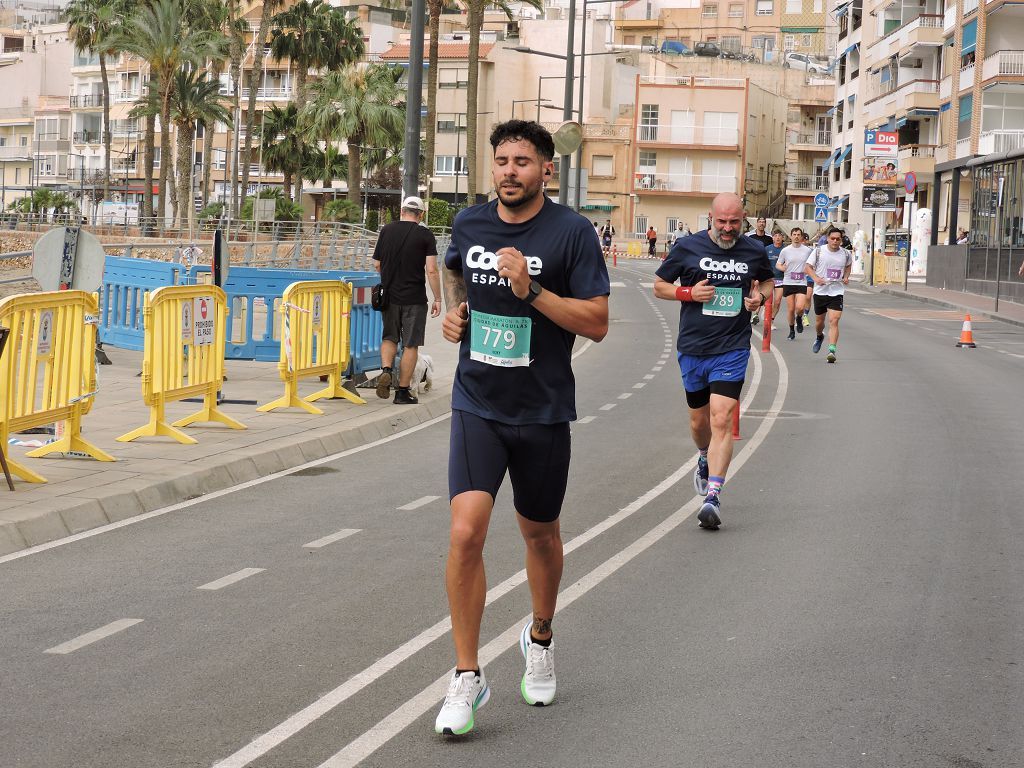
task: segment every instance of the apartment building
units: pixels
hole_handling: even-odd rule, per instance
[[[829,113],[835,88],[831,81],[823,81],[813,85],[807,84],[794,89],[788,99],[788,107],[786,131],[786,214],[793,219],[814,220],[814,195],[829,190],[829,176],[823,166],[832,151],[833,116]]]
[[[653,225],[660,234],[674,229],[680,220],[694,230],[706,225],[706,217],[713,196],[724,191],[741,195],[749,212],[763,211],[782,191],[783,183],[786,104],[778,95],[751,83],[748,79],[687,76],[665,77],[637,76],[633,128],[633,159],[629,178],[631,200],[630,231],[641,234]]]
[[[933,201],[933,230],[938,243],[955,243],[959,229],[971,231],[973,245],[993,244],[1000,240],[1021,248],[1021,195],[1019,190],[1020,156],[1024,147],[1024,15],[1019,4],[1002,0],[953,0],[944,7],[942,31],[945,68],[940,86],[940,137],[935,153],[935,180],[939,192]],[[999,177],[1003,178],[1003,198],[998,195]]]

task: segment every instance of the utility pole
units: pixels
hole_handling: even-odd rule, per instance
[[[425,4],[424,0],[411,0],[411,23],[406,112],[405,143],[403,153],[403,196],[418,195],[421,118]]]
[[[576,0],[569,0],[566,58],[565,81],[563,100],[563,121],[570,121],[572,117],[573,88],[575,69],[574,38],[575,28]],[[558,202],[563,205],[567,204],[568,196],[570,155],[564,155],[560,157]]]

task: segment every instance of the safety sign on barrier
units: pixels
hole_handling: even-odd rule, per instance
[[[193,336],[192,343],[198,346],[210,345],[214,343],[215,327],[213,300],[213,296],[203,296],[194,298],[193,325]]]
[[[192,304],[188,302],[182,302],[182,339],[183,343],[192,343],[193,339],[193,313]]]
[[[313,296],[312,303],[312,324],[315,328],[319,328],[321,325],[322,295],[318,293]]]
[[[40,313],[37,355],[44,356],[49,354],[52,348],[53,330],[53,310],[45,310]]]

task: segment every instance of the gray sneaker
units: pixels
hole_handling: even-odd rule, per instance
[[[717,530],[721,524],[720,511],[720,503],[717,495],[707,497],[697,515],[699,524],[699,527],[709,530]]]
[[[701,496],[706,496],[708,488],[709,470],[708,463],[706,458],[699,456],[697,465],[694,472],[693,479],[694,488],[696,493]]]

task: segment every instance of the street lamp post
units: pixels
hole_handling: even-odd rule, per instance
[[[538,96],[536,99],[528,99],[512,100],[512,119],[515,119],[515,106],[520,103],[529,104],[537,103],[538,116],[537,120],[539,123],[539,113],[541,102],[548,102],[551,100],[545,98],[543,99]]]

